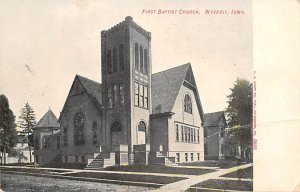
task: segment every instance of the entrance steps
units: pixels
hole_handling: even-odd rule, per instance
[[[93,170],[100,170],[106,167],[110,166],[114,166],[115,164],[115,153],[104,154],[102,153],[97,153],[99,154],[94,154],[94,159],[90,159],[88,160],[88,164],[86,168],[84,169]]]

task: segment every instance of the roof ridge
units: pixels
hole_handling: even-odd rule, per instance
[[[188,63],[182,64],[178,66],[163,70],[164,71],[160,71],[152,74],[153,75],[159,74],[160,73],[167,72],[167,71],[176,69],[187,65],[191,65],[191,64],[189,61]]]
[[[83,76],[76,74],[76,77],[80,78],[78,79],[83,79],[89,81],[93,83],[97,83],[97,84],[101,85],[103,84],[96,81]]]

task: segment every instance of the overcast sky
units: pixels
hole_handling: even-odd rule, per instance
[[[75,0],[67,1],[0,1],[0,94],[4,94],[8,97],[11,108],[16,116],[20,116],[20,110],[27,101],[35,109],[38,121],[50,107],[58,118],[76,73],[101,83],[101,71],[100,32],[109,28],[124,20],[126,16],[132,16],[134,21],[152,34],[152,69],[154,73],[190,62],[192,66],[203,107],[205,113],[223,110],[227,107],[227,98],[234,81],[238,78],[252,79],[252,38],[251,7],[249,1],[232,0],[225,3],[215,0],[200,1],[196,0],[173,0],[155,1],[98,1],[94,0],[86,1]],[[142,14],[143,9],[185,9],[200,10],[201,15],[146,15]],[[224,10],[239,9],[244,10],[245,15],[204,15],[204,9],[217,9]]]

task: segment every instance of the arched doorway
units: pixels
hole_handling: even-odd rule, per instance
[[[115,121],[116,122],[112,123],[111,128],[111,138],[112,150],[114,150],[114,146],[117,145],[119,145],[121,141],[121,133],[122,127],[120,123],[121,122]]]
[[[146,125],[144,121],[140,121],[138,124],[137,131],[138,129],[137,134],[137,144],[146,144]]]

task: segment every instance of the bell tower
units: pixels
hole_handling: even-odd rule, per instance
[[[129,164],[135,145],[140,145],[149,144],[150,140],[149,125],[149,119],[151,108],[151,74],[152,70],[151,61],[151,34],[138,25],[133,20],[129,15],[124,21],[109,29],[101,32],[101,58],[102,80],[102,98],[104,107],[103,120],[103,125],[104,129],[106,150],[113,152],[128,153]]]

